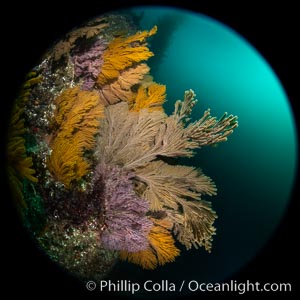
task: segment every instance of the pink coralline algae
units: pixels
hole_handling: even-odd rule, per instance
[[[106,41],[99,39],[87,50],[81,51],[74,54],[72,58],[74,63],[74,72],[76,77],[83,79],[82,89],[89,90],[93,88],[96,80],[101,70],[101,67],[103,63],[102,55],[106,47]]]
[[[132,182],[130,180],[133,175],[129,172],[127,172],[116,166],[111,166],[103,164],[99,164],[96,169],[94,185],[98,185],[103,186],[103,191],[102,195],[104,200],[105,224],[101,237],[101,241],[104,247],[113,250],[123,250],[133,252],[144,250],[148,247],[148,242],[147,237],[153,223],[147,218],[146,213],[149,209],[149,203],[145,200],[137,196],[134,191]]]

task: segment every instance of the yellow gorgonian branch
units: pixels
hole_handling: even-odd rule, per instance
[[[121,71],[131,66],[136,63],[149,59],[153,54],[149,49],[145,41],[147,38],[155,34],[157,30],[156,25],[149,31],[145,31],[139,32],[131,36],[127,37],[122,37],[116,38],[108,45],[108,49],[104,53],[103,58],[104,62],[101,68],[101,72],[100,73],[97,81],[98,85],[102,86],[106,84],[110,81],[119,77]]]
[[[166,97],[166,86],[154,82],[146,86],[141,85],[138,90],[136,97],[134,100],[134,103],[130,106],[132,106],[131,111],[139,111],[142,109],[148,109],[149,112],[156,110],[164,111],[162,106],[165,101]]]
[[[31,90],[34,85],[41,81],[41,77],[37,76],[36,72],[32,72],[27,75],[28,78],[22,87],[18,97],[14,105],[11,116],[8,132],[7,154],[8,168],[8,174],[14,195],[20,205],[26,207],[23,197],[22,188],[23,188],[22,179],[25,178],[33,182],[37,182],[39,180],[34,176],[35,172],[33,168],[33,163],[32,158],[27,155],[26,151],[24,135],[26,131],[24,127],[24,123],[25,121],[23,117],[24,107],[31,93]]]
[[[174,261],[176,257],[180,255],[180,250],[175,246],[175,242],[169,230],[173,227],[173,223],[166,219],[160,220],[152,218],[150,219],[155,225],[152,227],[148,236],[149,248],[143,251],[135,252],[120,251],[120,257],[122,260],[126,260],[132,263],[137,264],[141,266],[145,269],[154,269],[158,266]]]
[[[99,90],[101,100],[105,106],[110,105],[117,103],[121,101],[125,101],[129,103],[133,102],[136,97],[136,92],[133,88],[138,85],[143,81],[145,75],[149,72],[150,69],[145,63],[141,63],[133,67],[128,68],[120,73],[119,77],[110,83],[103,86]]]
[[[84,157],[85,151],[91,149],[96,145],[95,136],[99,129],[99,123],[103,113],[103,106],[99,101],[99,94],[95,91],[82,91],[78,86],[66,90],[59,96],[55,99],[56,108],[53,127],[57,126],[57,130],[50,144],[51,152],[47,164],[50,171],[54,178],[64,184],[66,188],[70,188],[72,182],[80,180],[89,171],[90,165],[88,159]]]

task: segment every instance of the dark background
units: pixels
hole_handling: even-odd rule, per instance
[[[9,111],[17,92],[17,88],[21,85],[25,75],[39,60],[44,51],[57,39],[75,26],[109,9],[115,9],[136,3],[132,1],[110,1],[104,5],[102,1],[83,1],[79,4],[72,2],[67,5],[56,1],[46,2],[41,1],[35,5],[26,2],[22,4],[11,2],[1,9],[1,50],[0,63],[1,73],[0,100],[1,146],[5,145],[5,135]],[[299,99],[299,89],[296,85],[296,80],[299,75],[299,46],[297,46],[299,34],[299,18],[296,14],[297,10],[295,6],[286,2],[264,6],[254,1],[247,3],[234,4],[228,1],[220,7],[221,1],[205,1],[210,4],[199,5],[172,1],[140,1],[140,4],[168,4],[198,11],[214,18],[228,25],[245,37],[264,57],[270,64],[281,81],[289,98],[296,117],[297,125],[299,129],[299,112],[297,108],[297,99]],[[1,276],[1,292],[33,298],[48,296],[70,296],[94,296],[103,299],[104,295],[97,292],[89,292],[85,290],[84,286],[68,277],[39,252],[32,241],[28,237],[16,215],[15,210],[8,196],[4,196],[8,191],[5,173],[5,152],[2,146],[1,151],[1,171],[2,195],[0,215],[1,223]],[[287,213],[273,238],[252,263],[233,276],[233,280],[242,281],[249,280],[253,282],[292,282],[294,292],[280,295],[286,297],[295,295],[297,291],[296,273],[298,269],[299,257],[299,248],[296,244],[299,235],[296,229],[296,200],[299,196],[298,179],[294,191]],[[219,292],[216,296],[222,296]],[[261,294],[257,296],[267,296]]]

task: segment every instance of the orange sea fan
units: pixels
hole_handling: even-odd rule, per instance
[[[144,63],[142,63],[135,66],[122,71],[117,79],[111,83],[103,86],[99,91],[101,100],[105,106],[109,105],[114,104],[121,101],[133,102],[136,95],[136,92],[131,88],[138,84],[143,80],[145,75],[149,72],[150,68]]]
[[[22,181],[24,177],[33,182],[37,182],[39,180],[34,176],[35,172],[33,165],[32,157],[27,156],[24,135],[26,131],[24,125],[25,120],[23,119],[24,107],[31,93],[32,87],[41,81],[42,79],[36,72],[32,72],[27,75],[27,79],[22,87],[19,95],[13,108],[9,126],[8,135],[7,152],[8,168],[7,168],[11,186],[16,200],[21,207],[26,207],[26,203],[24,201],[22,191],[23,185]]]
[[[149,248],[143,251],[136,252],[132,252],[120,251],[120,258],[123,260],[128,260],[129,262],[137,264],[141,266],[145,269],[155,269],[159,265],[163,265],[169,262],[173,262],[180,253],[179,249],[174,245],[174,240],[169,230],[172,228],[173,224],[172,222],[166,219],[160,220],[152,218],[150,219],[155,225],[152,227],[148,236]]]
[[[98,85],[102,86],[106,84],[111,80],[118,77],[121,71],[131,66],[136,63],[149,59],[153,54],[146,45],[145,40],[149,37],[155,34],[157,30],[156,25],[149,31],[145,31],[139,32],[131,36],[127,37],[122,37],[116,38],[108,45],[108,49],[104,53],[103,58],[104,62],[103,64],[97,81]]]
[[[162,106],[165,101],[166,97],[166,87],[165,85],[161,85],[153,82],[154,83],[152,83],[146,87],[142,85],[139,88],[135,100],[134,98],[134,102],[132,105],[131,111],[139,111],[142,109],[146,108],[150,111],[159,110],[163,111],[163,107]]]
[[[56,106],[54,121],[58,127],[56,134],[50,144],[51,150],[51,154],[48,159],[48,167],[55,179],[61,182],[69,189],[74,180],[78,181],[89,171],[90,164],[84,156],[85,150],[92,149],[95,145],[95,134],[98,132],[100,119],[103,114],[103,106],[100,102],[98,92],[94,91],[83,91],[78,87],[65,90],[55,101]]]
[[[77,96],[80,91],[80,87],[76,85],[76,87],[68,89],[62,92],[62,94],[55,99],[54,103],[56,106],[55,114],[53,120],[56,124],[56,125],[60,126],[62,123],[65,116],[69,113],[72,108],[74,104],[74,100]]]

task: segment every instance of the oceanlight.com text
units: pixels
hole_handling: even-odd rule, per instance
[[[244,282],[239,282],[235,280],[232,280],[228,282],[220,283],[206,283],[195,280],[184,280],[175,283],[169,280],[153,281],[155,280],[147,280],[143,283],[130,281],[131,280],[119,280],[115,281],[109,280],[101,280],[100,282],[88,281],[86,285],[87,290],[92,291],[97,290],[101,292],[129,292],[133,294],[140,292],[212,292],[235,292],[239,294],[244,294],[250,292],[268,292],[272,293],[277,292],[292,292],[292,287],[291,283],[276,283],[278,282],[268,283],[252,282],[248,280]]]

